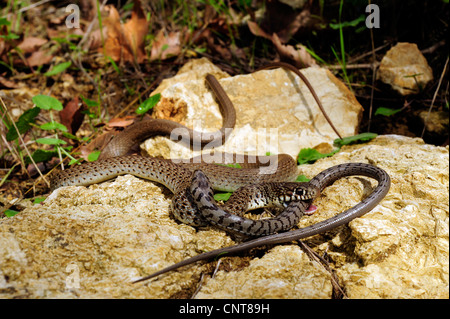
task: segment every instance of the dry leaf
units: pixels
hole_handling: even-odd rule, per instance
[[[3,78],[5,77],[0,76],[0,87],[2,86],[8,88],[18,88],[19,86],[18,84],[13,81]]]
[[[71,134],[75,134],[78,130],[82,123],[84,118],[84,114],[82,112],[83,108],[79,104],[79,100],[77,96],[75,98],[67,103],[63,110],[59,112],[60,119],[62,124],[66,126]]]
[[[30,53],[35,51],[39,48],[44,44],[48,42],[48,40],[46,39],[35,37],[26,37],[18,46],[18,47],[22,52],[24,54]]]
[[[114,61],[118,61],[122,60],[126,62],[134,62],[141,63],[146,59],[144,39],[148,29],[148,22],[147,22],[139,0],[135,0],[131,18],[122,27],[119,14],[116,8],[112,6],[107,6],[105,10],[109,11],[109,16],[103,20],[106,28],[105,54],[111,57]],[[99,51],[102,52],[103,48],[99,47]]]
[[[120,61],[122,54],[122,45],[124,41],[123,38],[122,28],[120,22],[120,17],[118,12],[116,8],[112,6],[106,6],[105,11],[109,12],[109,16],[103,19],[103,23],[105,27],[104,33],[106,29],[106,37],[104,47],[104,54],[110,57],[115,61]],[[99,44],[99,52],[103,52],[103,47]]]
[[[142,63],[146,59],[145,48],[145,44],[144,40],[148,30],[148,24],[140,2],[141,1],[135,0],[133,10],[131,15],[131,19],[123,25],[124,40],[133,56],[136,57],[137,63]]]
[[[40,50],[34,52],[27,58],[27,62],[30,67],[38,66],[49,63],[53,58],[53,56],[46,50]]]
[[[247,24],[251,33],[257,36],[263,37],[267,39],[272,40],[272,37],[262,29],[260,28],[258,24],[252,21],[247,21]]]
[[[114,118],[112,119],[106,124],[107,128],[117,128],[115,127],[124,128],[134,123],[135,117],[133,116],[127,116],[123,118]]]
[[[298,68],[303,68],[311,66],[316,65],[316,61],[312,57],[306,50],[304,46],[300,45],[294,47],[291,45],[283,45],[275,32],[272,36],[272,41],[278,52],[280,56],[281,60],[288,62],[294,65]]]

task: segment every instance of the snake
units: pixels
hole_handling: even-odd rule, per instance
[[[257,247],[269,245],[288,243],[329,231],[335,228],[348,223],[355,218],[359,217],[372,210],[386,195],[390,188],[391,180],[388,174],[382,169],[374,165],[363,163],[344,163],[329,168],[323,171],[307,182],[321,191],[338,179],[350,176],[365,176],[377,180],[378,184],[371,194],[351,208],[332,217],[312,225],[292,231],[276,233],[271,235],[259,237],[233,246],[218,249],[203,253],[169,266],[152,274],[133,281],[133,283],[141,282],[161,275],[177,269],[197,262],[216,258],[220,256],[236,254]],[[294,213],[299,215],[306,210],[309,205],[307,201],[293,201],[289,203],[288,208]],[[208,185],[201,187],[197,187],[196,191],[199,194],[208,192]],[[212,205],[212,200],[204,202],[199,202],[198,205],[208,207]]]
[[[251,156],[231,154],[221,154],[217,162],[199,162],[194,158],[187,162],[149,157],[126,155],[134,145],[154,135],[171,135],[176,130],[183,141],[204,146],[223,144],[228,136],[229,129],[234,127],[236,116],[233,105],[223,88],[213,75],[207,74],[206,81],[218,101],[223,118],[222,129],[212,133],[203,133],[192,130],[178,123],[166,120],[156,119],[141,122],[128,128],[116,137],[104,148],[98,161],[84,163],[56,173],[51,180],[51,189],[73,185],[88,185],[108,180],[120,175],[130,174],[157,182],[165,186],[174,193],[171,210],[177,220],[193,226],[201,226],[213,224],[229,231],[247,236],[262,236],[234,246],[204,253],[176,264],[136,281],[146,280],[185,265],[216,256],[225,252],[234,253],[261,245],[286,242],[320,233],[343,224],[371,210],[387,193],[390,183],[389,176],[381,169],[371,165],[360,163],[350,163],[328,169],[318,175],[308,183],[292,183],[298,174],[295,160],[287,154],[271,156]],[[378,182],[378,186],[370,196],[354,207],[328,220],[300,230],[285,232],[296,225],[313,199],[327,186],[339,178],[352,175],[361,175],[375,178]],[[269,204],[284,205],[286,210],[276,217],[255,221],[249,220],[241,216],[244,211],[268,205]],[[294,67],[288,64],[278,62],[270,65],[265,68],[281,67],[291,70],[301,77],[307,84],[324,115],[339,137],[339,133],[332,124],[307,79]],[[211,199],[211,189],[229,191],[235,191],[230,204],[220,207]],[[235,159],[240,156],[242,168],[229,167],[215,164],[226,162],[225,157]],[[244,201],[250,202],[244,205],[236,204]]]
[[[208,74],[205,79],[207,84],[214,94],[218,102],[223,118],[222,128],[216,132],[208,133],[194,131],[181,124],[172,121],[160,119],[151,119],[131,126],[115,137],[102,151],[98,161],[84,163],[56,173],[51,177],[51,190],[64,186],[77,185],[88,185],[111,179],[119,175],[130,174],[161,183],[174,193],[171,210],[176,219],[191,226],[203,226],[209,223],[199,213],[189,189],[192,175],[195,170],[202,170],[210,179],[215,190],[228,191],[237,191],[234,198],[247,196],[248,191],[238,189],[250,183],[257,184],[273,182],[292,182],[297,177],[297,167],[294,159],[285,153],[274,156],[251,156],[235,154],[221,154],[218,159],[213,158],[212,162],[198,162],[195,157],[188,163],[173,159],[168,160],[149,157],[127,156],[133,146],[154,135],[168,135],[172,137],[175,130],[181,141],[189,141],[191,146],[212,146],[224,143],[235,124],[236,116],[234,106],[220,83],[212,74]],[[280,226],[284,229],[295,226],[292,222],[298,219],[284,219],[282,215],[274,220],[268,219],[261,222],[265,224],[263,234],[269,234],[277,231]],[[297,73],[313,92],[313,88],[305,76],[290,64],[278,62],[270,64],[264,68],[282,67]],[[312,93],[323,113],[338,136],[340,136],[327,115],[317,95]],[[243,167],[238,170],[230,167],[211,165],[216,163],[223,164],[228,162],[238,163]],[[303,196],[315,197],[317,190],[312,187],[304,190]],[[244,211],[235,209],[231,211],[233,215],[242,215]],[[270,193],[274,192],[282,186],[273,184]],[[281,201],[281,197],[272,196],[275,205]],[[242,226],[237,225],[237,233],[241,232]],[[291,184],[294,193],[297,186]],[[232,226],[228,225],[228,230],[233,231]],[[280,220],[284,220],[283,225],[279,225]],[[283,185],[285,192],[288,185]],[[266,198],[262,194],[259,199]],[[207,156],[201,155],[202,160]],[[231,156],[231,160],[224,158]]]
[[[258,189],[259,193],[254,195],[254,199],[261,199],[254,207],[248,207],[248,209],[254,209],[271,204],[276,205],[282,202],[287,202],[284,192],[289,191],[299,196],[292,196],[291,200],[312,199],[317,196],[317,189],[301,183],[284,184],[280,182],[293,181],[297,176],[297,166],[292,157],[286,154],[266,156],[241,156],[240,168],[224,166],[206,162],[196,163],[196,158],[191,159],[189,163],[181,162],[177,163],[173,160],[131,155],[112,157],[94,162],[89,162],[73,166],[68,169],[56,172],[51,178],[51,190],[66,186],[85,186],[109,180],[120,175],[129,174],[159,183],[167,187],[174,195],[171,202],[171,211],[176,219],[191,226],[205,226],[209,224],[199,213],[196,203],[192,196],[190,189],[193,174],[197,169],[208,175],[214,189],[222,191],[235,191],[232,197],[248,200],[245,186],[251,181],[255,184],[264,184]],[[272,225],[272,223],[278,224],[278,219],[269,218],[258,221],[263,229],[269,228],[277,231],[276,225]],[[215,158],[221,162],[237,159],[237,154],[221,153],[221,159]],[[247,208],[239,210],[238,206],[234,204],[232,213],[242,215]],[[263,199],[266,198],[264,192],[272,194],[271,203],[264,203]],[[296,224],[289,223],[290,228]],[[291,220],[287,219],[286,224]]]

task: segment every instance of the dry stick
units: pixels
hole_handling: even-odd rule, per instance
[[[368,126],[367,131],[370,132],[370,128],[371,124],[373,109],[373,108],[374,88],[377,69],[374,65],[372,68],[372,78],[371,93],[370,100],[369,113]],[[375,48],[374,43],[373,30],[374,29],[370,28],[370,32],[372,51],[372,62],[375,63],[376,61]]]
[[[349,64],[351,64],[364,58],[374,53],[379,51],[392,44],[393,43],[389,42],[376,48],[372,50],[354,58],[350,58],[348,61]]]
[[[439,80],[438,85],[434,93],[432,101],[426,118],[424,122],[424,127],[421,136],[422,139],[423,137],[426,129],[426,125],[428,122],[430,114],[439,90],[443,79],[443,77],[446,71],[449,59],[449,57],[447,57],[441,76]]]
[[[26,7],[19,9],[19,12],[22,13],[28,10],[36,7],[51,1],[53,0],[43,0],[38,2],[37,2]]]
[[[346,69],[355,69],[372,68],[370,69],[376,68],[381,64],[377,61],[372,63],[356,64],[350,64],[345,66]],[[325,68],[335,70],[333,69],[337,69],[338,70],[343,68],[343,66],[341,65],[327,65],[329,66],[325,66]]]
[[[338,279],[332,268],[330,266],[328,262],[316,252],[312,249],[306,244],[303,241],[299,240],[298,243],[300,247],[310,258],[311,259],[316,262],[324,269],[329,273],[331,278],[330,278],[333,289],[336,294],[340,293],[340,296],[347,298],[347,296],[344,291],[340,284]]]

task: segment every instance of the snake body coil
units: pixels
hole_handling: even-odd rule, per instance
[[[373,165],[361,163],[347,163],[332,167],[320,173],[312,179],[309,183],[319,188],[320,191],[338,179],[346,176],[359,175],[366,176],[378,180],[378,185],[368,197],[353,207],[335,216],[328,219],[307,227],[292,231],[279,233],[261,237],[238,244],[234,246],[222,248],[201,254],[172,265],[145,277],[139,279],[133,282],[135,283],[147,280],[176,269],[196,262],[215,258],[219,256],[235,254],[244,251],[260,246],[287,243],[325,232],[347,223],[353,219],[359,217],[373,209],[386,195],[390,188],[390,177],[385,171]],[[288,206],[291,210],[299,212],[305,211],[308,205],[305,201],[293,201]]]
[[[218,100],[223,116],[223,127],[216,132],[204,134],[191,130],[180,124],[165,120],[150,120],[130,127],[113,139],[102,152],[101,160],[71,167],[54,175],[52,179],[52,189],[72,185],[87,185],[104,181],[126,173],[161,183],[171,190],[175,195],[172,201],[172,211],[178,220],[194,226],[213,224],[235,234],[242,234],[246,236],[264,236],[233,246],[208,252],[183,261],[136,281],[142,281],[195,262],[215,257],[224,253],[235,253],[263,245],[289,242],[324,232],[343,224],[369,211],[383,199],[390,187],[390,179],[384,170],[368,164],[351,163],[334,166],[317,175],[308,183],[286,183],[294,181],[297,175],[296,161],[288,155],[268,156],[243,156],[234,154],[223,154],[232,159],[217,161],[221,164],[236,162],[235,157],[242,157],[241,168],[228,167],[194,160],[188,163],[177,163],[173,160],[169,160],[137,156],[125,156],[133,145],[155,135],[170,135],[174,129],[182,128],[182,140],[188,140],[195,144],[215,146],[223,143],[227,137],[227,129],[234,127],[236,117],[233,105],[219,83],[211,74],[205,79]],[[338,179],[352,175],[361,175],[376,179],[379,184],[368,197],[354,207],[331,218],[311,226],[293,231],[286,232],[296,224],[314,198],[326,187]],[[259,221],[248,220],[240,215],[247,210],[265,206],[269,204],[285,205],[286,209],[276,217]],[[340,136],[330,121],[309,82],[297,69],[285,63],[274,63],[268,67],[282,67],[292,70],[304,80],[333,129]],[[213,200],[212,190],[236,191],[228,204],[220,208]]]

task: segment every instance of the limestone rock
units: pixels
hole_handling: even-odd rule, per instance
[[[176,262],[213,249],[232,245],[233,241],[224,233],[211,228],[197,229],[175,222],[168,210],[171,196],[158,185],[130,176],[123,176],[114,181],[88,187],[70,187],[59,189],[43,203],[26,209],[13,217],[0,220],[0,298],[189,298],[197,288],[202,273],[206,272],[197,298],[331,298],[330,274],[314,261],[309,260],[297,245],[279,245],[270,249],[260,258],[249,256],[243,265],[241,257],[232,257],[224,269],[220,268],[212,279],[209,274],[214,270],[215,262],[188,266],[146,283],[133,285],[130,281]],[[349,298],[448,298],[449,271],[448,238],[449,230],[449,149],[425,144],[419,139],[391,135],[381,136],[366,144],[347,146],[334,156],[300,168],[300,172],[310,177],[331,166],[347,162],[364,162],[376,165],[386,170],[392,179],[392,187],[385,199],[369,213],[345,226],[303,241],[321,255],[325,254],[338,277],[341,286]],[[327,188],[315,203],[320,209],[315,215],[304,218],[298,226],[303,227],[327,218],[352,206],[372,190],[376,183],[368,178],[352,178],[341,179]]]
[[[337,136],[325,119],[305,84],[293,73],[283,69],[265,70],[245,75],[230,77],[206,59],[198,59],[188,63],[172,78],[164,80],[154,93],[161,93],[163,98],[173,100],[177,110],[179,102],[187,105],[187,115],[184,124],[199,131],[215,131],[221,127],[222,119],[219,108],[211,92],[205,85],[205,75],[210,72],[217,77],[235,106],[237,115],[236,126],[227,142],[216,150],[220,151],[263,155],[269,152],[273,154],[286,153],[296,157],[300,149],[326,143],[330,145]],[[327,70],[318,68],[308,68],[300,71],[309,79],[325,109],[342,136],[356,135],[363,109],[354,96],[342,83]],[[151,156],[162,156],[166,158],[188,158],[198,155],[200,152],[193,152],[180,143],[173,142],[165,137],[156,137],[146,141],[143,146]]]
[[[418,93],[420,88],[426,86],[433,78],[433,72],[427,61],[418,48],[416,44],[412,43],[399,43],[390,49],[383,58],[377,73],[377,78],[387,84],[391,85],[391,87],[402,95],[406,95]]]

